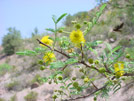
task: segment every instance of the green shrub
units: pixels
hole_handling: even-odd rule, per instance
[[[42,82],[40,78],[42,77],[38,74],[36,74],[34,78],[33,78],[31,82],[32,84],[36,82],[38,82],[40,85]]]
[[[117,40],[117,33],[113,32],[109,33],[108,36],[109,39],[112,38],[115,40]]]
[[[10,28],[8,29],[9,33],[8,31],[7,35],[5,35],[2,41],[2,45],[4,49],[3,49],[5,54],[7,55],[11,55],[15,53],[19,48],[22,44],[21,43],[21,36],[20,31],[19,31],[14,28]]]
[[[5,101],[5,99],[1,98],[0,97],[0,101]]]
[[[15,95],[11,97],[10,100],[11,101],[17,101],[17,96]]]
[[[66,18],[66,19],[64,23],[67,27],[69,27],[73,24],[71,22],[77,19],[78,20],[81,22],[81,21],[85,20],[89,20],[89,16],[88,12],[79,12],[73,15],[71,15],[69,14]]]
[[[67,26],[70,26],[71,25],[71,21],[74,20],[74,17],[69,14],[66,18],[65,22],[63,23]]]
[[[37,101],[38,93],[32,91],[24,97],[25,101]]]
[[[130,48],[126,48],[125,51],[126,54],[130,54],[130,59],[134,60],[134,47]]]
[[[9,91],[12,90],[17,90],[16,86],[20,83],[18,81],[14,81],[6,85],[6,87]]]
[[[67,77],[71,76],[72,72],[73,69],[71,68],[67,68],[64,70],[63,77],[63,78],[67,78]]]
[[[127,38],[123,38],[119,41],[119,45],[126,47],[130,46],[131,45],[131,41]]]
[[[3,64],[1,64],[0,67],[0,74],[1,76],[5,74],[7,72],[13,67],[5,63]]]

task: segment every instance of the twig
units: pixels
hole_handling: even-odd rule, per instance
[[[134,73],[126,73],[122,76],[134,76]]]
[[[95,88],[97,91],[98,87],[91,81],[92,84]]]
[[[98,72],[100,73],[99,69],[95,68],[97,67],[92,67],[84,62],[85,61],[80,61],[78,62],[86,66],[87,67],[94,69]],[[101,75],[104,75],[102,76],[106,77],[102,72]]]
[[[42,42],[38,39],[36,40],[40,43],[38,44],[41,44],[47,47],[51,50],[59,53],[63,55],[68,58],[72,58],[69,56],[65,53],[63,53],[63,52],[56,49],[53,49],[49,46]]]
[[[68,65],[66,65],[60,70],[63,71],[65,70],[65,67],[66,69]]]
[[[105,68],[108,73],[111,73],[108,68],[106,64],[107,63],[103,63]]]
[[[83,61],[84,56],[82,44],[80,44],[81,48],[81,52],[82,60]]]
[[[92,95],[98,91],[102,90],[103,89],[107,86],[107,84],[102,87],[96,90],[91,93],[84,96],[74,98],[70,99],[62,100],[63,101],[70,101],[80,99],[88,97]]]

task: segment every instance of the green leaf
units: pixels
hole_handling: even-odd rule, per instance
[[[55,30],[51,28],[46,28],[46,30],[51,32],[55,32]]]
[[[93,19],[93,24],[96,24],[97,20],[95,16]]]
[[[73,91],[69,93],[72,95],[77,95],[79,93],[75,91]]]
[[[63,81],[64,83],[69,80],[69,78],[65,78]]]
[[[103,11],[107,5],[106,3],[104,4],[100,7],[100,11]]]
[[[126,72],[128,72],[130,70],[127,68],[122,69]]]
[[[64,86],[60,86],[60,88],[64,89],[65,87]]]
[[[88,22],[88,28],[90,28],[94,25],[93,24],[92,22]]]
[[[117,92],[121,87],[121,84],[120,83],[118,84],[113,88],[114,92],[113,94]]]
[[[82,86],[81,89],[85,89],[89,88],[89,86]]]
[[[73,64],[78,62],[78,60],[73,58],[68,59],[65,63],[66,64]]]
[[[97,45],[100,44],[104,43],[102,42],[104,41],[96,41]]]
[[[36,52],[41,52],[45,51],[45,49],[41,47],[38,47],[34,49]]]
[[[26,51],[25,51],[27,55],[37,55],[36,51],[28,50]]]
[[[112,49],[112,48],[110,44],[109,43],[105,43],[107,48],[108,48],[111,53]]]
[[[112,53],[113,53],[121,48],[121,46],[119,46],[115,47],[112,51]]]
[[[52,17],[54,23],[56,24],[56,16],[54,14]]]
[[[117,56],[114,58],[114,62],[115,62],[122,56],[124,52],[121,50],[122,51],[118,52]]]
[[[64,67],[65,65],[65,63],[61,61],[56,61],[58,62],[52,62],[50,65],[50,69],[54,69]]]
[[[72,90],[77,89],[74,87],[70,87],[72,88],[68,88]]]
[[[61,19],[67,15],[67,13],[62,14],[57,20],[56,23],[58,23]]]
[[[42,81],[46,83],[48,80],[48,78],[43,78]]]
[[[71,83],[69,83],[66,88],[67,88],[73,84]]]
[[[63,71],[56,71],[56,74],[63,74]]]
[[[95,54],[96,56],[98,54],[96,50],[95,50],[90,47],[89,50]]]
[[[16,55],[26,55],[25,52],[16,52]]]
[[[96,16],[98,19],[101,14],[101,12],[97,12],[96,15]]]
[[[23,55],[30,56],[37,55],[37,52],[35,51],[30,50],[26,50],[22,52],[16,52],[17,55]]]

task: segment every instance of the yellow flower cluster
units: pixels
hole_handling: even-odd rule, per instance
[[[70,38],[71,42],[77,45],[78,46],[80,46],[81,42],[82,44],[86,42],[85,41],[84,36],[82,31],[78,29],[76,32],[75,30],[70,33]]]
[[[45,36],[41,39],[41,43],[42,42],[47,45],[51,45],[50,46],[53,44],[53,40],[49,39],[49,36]],[[45,46],[41,44],[39,44],[42,46]]]
[[[124,66],[123,62],[116,62],[118,63],[114,64],[114,67],[115,73],[117,77],[121,77],[124,73],[123,68],[124,70]]]
[[[43,58],[44,62],[48,64],[49,64],[55,60],[55,54],[51,52],[47,52],[47,54],[46,52]]]

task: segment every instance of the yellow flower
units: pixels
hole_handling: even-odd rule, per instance
[[[51,52],[47,52],[47,54],[46,52],[43,58],[44,62],[48,64],[49,64],[55,60],[55,54]]]
[[[72,42],[73,43],[77,45],[78,47],[80,44],[81,43],[85,43],[85,38],[84,40],[83,32],[82,31],[78,29],[76,32],[75,30],[70,33],[70,39]]]
[[[42,42],[47,45],[52,45],[53,44],[53,40],[49,39],[49,36],[45,36],[41,39],[41,43]],[[42,46],[45,46],[41,44],[39,44]]]
[[[114,64],[114,67],[115,73],[117,77],[121,77],[124,73],[123,68],[124,70],[124,66],[123,62],[116,62],[118,63]]]

